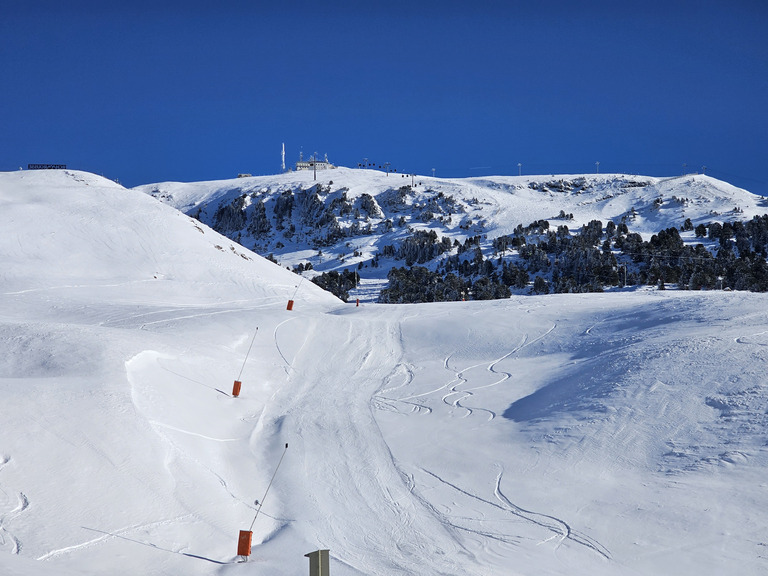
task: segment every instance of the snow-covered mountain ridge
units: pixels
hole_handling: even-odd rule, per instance
[[[472,240],[487,258],[499,255],[493,240],[514,233],[519,227],[546,220],[551,229],[565,226],[573,232],[592,221],[626,223],[630,230],[646,239],[670,226],[682,229],[687,220],[692,228],[701,224],[747,220],[768,211],[765,199],[705,175],[659,178],[618,174],[500,177],[457,179],[406,176],[369,170],[340,168],[316,173],[300,172],[213,182],[152,184],[137,188],[195,217],[243,245],[263,255],[273,254],[278,262],[293,269],[311,268],[310,276],[325,271],[355,269],[364,283],[383,282],[392,266],[403,266],[405,258],[397,256],[397,247],[419,230],[430,231],[454,247]],[[433,270],[442,267],[451,249],[419,262]]]
[[[708,176],[697,175],[663,178],[616,174],[501,177],[446,179],[418,176],[414,178],[371,170],[340,168],[317,173],[317,178],[309,171],[210,182],[149,184],[135,188],[152,195],[188,214],[199,214],[203,221],[212,220],[219,208],[246,194],[246,207],[257,201],[270,205],[281,192],[315,189],[324,206],[329,206],[345,192],[355,219],[364,221],[375,229],[379,222],[405,215],[408,224],[443,225],[444,231],[467,235],[471,231],[479,231],[491,237],[512,233],[518,224],[526,225],[541,219],[558,220],[561,211],[573,215],[572,223],[577,227],[594,219],[617,221],[630,214],[633,207],[644,217],[634,226],[637,232],[651,234],[689,218],[696,224],[713,220],[725,221],[739,214],[746,218],[763,213],[767,205],[763,198]],[[373,209],[366,209],[358,203],[366,195],[375,199]],[[341,219],[338,224],[350,227],[353,221]],[[426,214],[432,206],[433,219]],[[276,240],[282,240],[287,237],[282,233]],[[482,223],[482,229],[471,227]]]

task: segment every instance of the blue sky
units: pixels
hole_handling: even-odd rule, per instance
[[[234,177],[239,173],[268,174],[280,171],[280,147],[284,141],[288,164],[315,152],[340,165],[355,166],[365,158],[401,171],[452,177],[510,174],[538,174],[595,172],[624,172],[663,176],[702,171],[758,193],[768,194],[768,3],[763,0],[693,1],[505,1],[274,2],[52,1],[4,0],[0,6],[0,170],[14,170],[29,163],[59,163],[108,176],[128,186],[169,180],[192,181]]]

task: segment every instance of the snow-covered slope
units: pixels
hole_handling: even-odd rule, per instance
[[[197,303],[200,298],[214,302],[237,301],[245,296],[285,301],[293,294],[300,279],[223,237],[195,220],[143,194],[122,187],[99,176],[77,171],[26,171],[0,174],[0,205],[5,223],[0,255],[5,269],[14,271],[4,281],[6,289],[19,291],[69,288],[73,298],[85,292],[91,300],[95,291],[106,300],[113,298],[128,303],[132,301],[183,304],[191,291]],[[304,293],[307,298],[320,301],[336,300],[313,288]],[[87,286],[76,284],[86,278]]]
[[[764,294],[713,292],[618,291],[610,294],[530,296],[495,301],[417,305],[343,305],[306,282],[299,286],[294,311],[284,305],[296,290],[296,276],[257,257],[167,206],[88,174],[55,172],[0,174],[0,530],[0,573],[24,576],[122,574],[307,574],[306,552],[330,548],[332,575],[484,575],[763,574],[768,568],[763,512],[768,502],[766,468],[768,324]],[[237,535],[253,523],[254,549],[248,563],[236,563]],[[232,380],[244,382],[240,398],[231,398]],[[281,456],[283,461],[265,500],[264,495]],[[256,522],[256,499],[264,501]]]

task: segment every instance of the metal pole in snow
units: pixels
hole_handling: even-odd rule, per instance
[[[262,502],[258,502],[258,508],[255,516],[249,529],[251,532],[260,511],[266,498],[270,488],[273,482],[278,470],[288,448],[288,444],[286,442],[284,451],[277,466],[263,497],[261,501]]]
[[[302,276],[300,281],[296,288],[296,289],[291,299],[292,300],[294,300],[300,286],[303,281],[304,277]]]
[[[245,366],[256,336],[258,332],[258,327],[256,327],[256,330],[253,337],[248,350],[245,357],[244,361],[239,374],[237,380],[240,380],[243,371]]]

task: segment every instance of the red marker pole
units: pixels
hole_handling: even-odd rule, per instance
[[[238,377],[234,382],[232,396],[234,397],[238,397],[240,393],[241,389],[241,377],[246,363],[256,337],[258,331],[258,327],[256,327],[256,330],[250,344]]]

